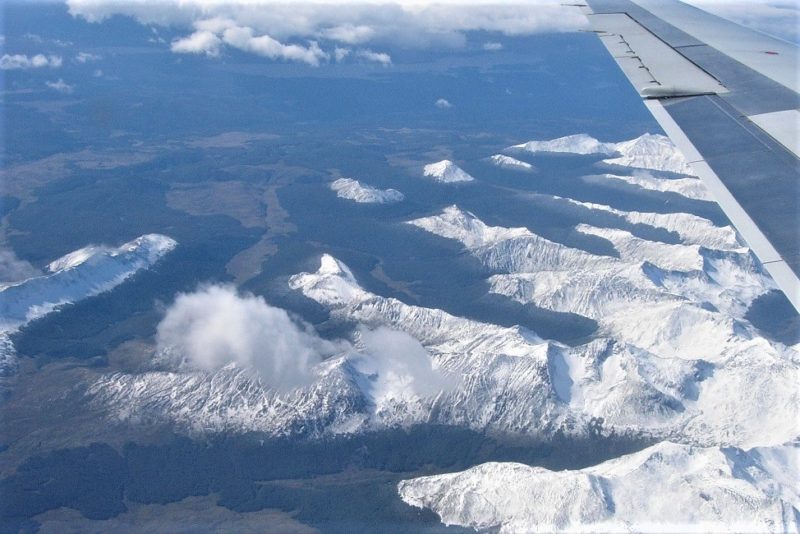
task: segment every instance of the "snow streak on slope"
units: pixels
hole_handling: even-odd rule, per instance
[[[496,154],[485,159],[489,162],[498,167],[506,169],[524,172],[532,172],[534,169],[532,165],[528,163],[506,155]]]
[[[605,164],[670,172],[680,174],[693,174],[685,159],[668,138],[662,135],[645,134],[634,139],[616,143],[602,142],[586,134],[577,134],[546,141],[532,141],[508,147],[507,151],[522,151],[534,153],[543,152],[567,153],[585,155],[596,154],[610,156],[615,156],[602,160]]]
[[[394,203],[404,200],[404,195],[400,192],[394,189],[389,189],[383,190],[362,184],[358,181],[350,178],[339,178],[331,183],[329,188],[337,193],[337,197],[350,200],[360,203]]]
[[[609,174],[585,176],[583,180],[590,183],[602,185],[606,184],[623,183],[651,191],[675,193],[690,199],[708,201],[712,200],[709,191],[699,178],[689,177],[671,179],[665,178],[658,178],[647,172],[638,172],[631,176]]]
[[[732,448],[699,448],[667,442],[663,442],[647,449],[582,470],[556,472],[514,463],[485,463],[460,473],[438,475],[403,481],[398,486],[399,495],[408,505],[433,509],[445,524],[508,532],[733,532],[794,532],[799,528],[800,495],[798,491],[800,456],[797,444],[747,450]]]
[[[450,160],[443,160],[438,162],[426,165],[423,170],[423,175],[441,183],[461,183],[474,181],[474,178],[463,170]]]

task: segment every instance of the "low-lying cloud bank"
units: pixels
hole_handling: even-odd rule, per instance
[[[348,55],[349,47],[357,46],[351,57],[386,65],[391,63],[391,57],[384,52],[371,50],[366,44],[418,48],[437,47],[462,47],[467,43],[466,32],[475,31],[499,32],[506,35],[524,35],[546,32],[574,31],[586,26],[586,20],[577,8],[563,6],[556,0],[529,2],[501,0],[466,2],[443,1],[432,4],[406,0],[383,2],[354,1],[346,4],[331,1],[299,2],[277,2],[273,0],[252,0],[245,2],[222,2],[211,0],[123,1],[93,0],[67,0],[70,13],[92,22],[100,22],[114,15],[129,16],[146,25],[168,26],[189,32],[170,43],[173,52],[219,56],[225,48],[229,47],[277,60],[300,62],[314,66],[327,61],[341,61]]]

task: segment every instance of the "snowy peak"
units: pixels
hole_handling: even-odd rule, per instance
[[[75,268],[85,263],[99,260],[105,257],[112,258],[122,256],[133,256],[145,259],[148,263],[152,263],[176,246],[177,242],[166,236],[158,234],[146,234],[118,247],[113,247],[90,245],[69,253],[50,263],[46,268],[50,273],[54,273]]]
[[[366,203],[381,204],[401,202],[405,197],[401,192],[394,189],[389,189],[383,190],[362,184],[358,181],[350,178],[339,178],[330,184],[331,190],[335,192],[339,198],[350,200],[360,203]]]
[[[607,532],[700,532],[707,531],[780,532],[795,531],[798,527],[798,451],[796,444],[749,450],[694,447],[663,442],[644,450],[580,470],[556,471],[514,463],[486,463],[459,473],[429,476],[400,482],[398,488],[401,498],[412,506],[430,509],[439,515],[445,524],[507,532],[550,532],[554,531]]]
[[[593,154],[612,155],[616,153],[617,148],[615,143],[606,143],[598,141],[597,139],[586,134],[576,134],[545,141],[531,141],[509,147],[508,150],[520,150],[533,153],[542,152],[568,153],[586,155]]]
[[[3,329],[14,329],[31,320],[50,312],[58,306],[101,293],[118,285],[138,271],[150,266],[178,244],[172,238],[157,234],[148,234],[115,248],[103,246],[88,246],[65,255],[49,264],[49,274],[32,278],[4,288],[0,291],[3,297],[0,301],[0,314],[3,318]]]
[[[614,156],[602,161],[607,164],[620,166],[669,172],[687,175],[691,175],[692,171],[683,156],[669,139],[663,135],[646,133],[639,137],[631,140],[616,143],[610,142],[602,142],[586,134],[577,134],[545,141],[531,141],[521,144],[510,146],[507,150],[513,151],[518,150],[534,153],[545,152],[568,153],[582,155],[598,154],[599,155]]]
[[[473,214],[462,210],[455,206],[450,206],[439,215],[413,220],[407,223],[439,236],[459,241],[489,268],[498,272],[526,272],[555,269],[567,264],[576,267],[585,266],[590,264],[596,267],[606,262],[614,262],[614,258],[604,258],[548,240],[521,227],[493,227],[487,225]]]
[[[451,205],[443,210],[441,214],[409,221],[407,223],[439,236],[459,241],[468,249],[479,247],[518,237],[534,237],[526,228],[516,228],[492,227],[487,225],[472,213],[461,209],[455,205]]]
[[[486,161],[500,168],[524,172],[533,172],[535,168],[531,164],[509,156],[500,154],[496,154],[486,158]]]
[[[602,160],[607,164],[670,172],[680,174],[694,174],[683,156],[674,145],[666,136],[646,133],[635,139],[618,143],[615,146],[618,157]]]
[[[423,170],[423,175],[441,183],[461,183],[474,181],[474,177],[465,172],[450,160],[443,160],[438,162],[426,165]]]

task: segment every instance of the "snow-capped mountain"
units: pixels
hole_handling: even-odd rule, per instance
[[[441,183],[462,183],[476,180],[450,160],[443,160],[435,163],[425,165],[423,169],[423,175]]]
[[[666,136],[646,133],[635,139],[615,144],[615,149],[620,156],[603,160],[605,164],[672,172],[678,174],[694,174],[683,156]]]
[[[370,186],[365,185],[356,180],[349,178],[340,178],[330,183],[331,190],[335,192],[339,198],[350,200],[360,203],[390,203],[401,202],[405,197],[401,192],[394,189],[389,189],[383,190]]]
[[[699,178],[687,177],[670,179],[658,178],[647,172],[638,172],[630,176],[608,174],[584,176],[583,180],[590,183],[602,185],[625,184],[651,191],[675,193],[690,199],[711,201],[712,197],[706,187]]]
[[[642,224],[676,233],[680,238],[682,243],[688,245],[699,245],[710,249],[745,253],[746,249],[739,241],[736,231],[730,226],[717,226],[707,219],[688,213],[660,213],[629,211],[618,210],[606,205],[594,203],[583,202],[572,199],[555,196],[548,197],[558,203],[573,205],[593,211],[608,213],[618,216],[632,224]]]
[[[524,327],[507,328],[454,316],[441,310],[415,306],[364,291],[346,265],[325,254],[317,271],[291,276],[289,286],[328,308],[334,321],[357,325],[353,349],[316,365],[313,384],[284,395],[267,389],[250,370],[229,366],[212,372],[169,368],[134,374],[119,373],[103,376],[89,389],[94,405],[106,409],[113,420],[168,421],[191,432],[260,431],[277,435],[295,434],[317,436],[426,423],[452,425],[486,431],[544,437],[556,431],[581,434],[589,420],[603,416],[607,428],[677,437],[688,442],[766,445],[787,441],[800,430],[787,419],[786,411],[768,412],[777,405],[792,409],[798,405],[796,382],[800,377],[797,358],[760,340],[747,345],[724,361],[711,361],[685,355],[665,356],[606,336],[573,348],[542,339]],[[428,354],[433,368],[455,386],[423,394],[376,396],[374,387],[386,377],[354,362],[367,357],[358,329],[374,330],[383,327],[412,336]],[[414,384],[406,371],[394,370],[394,383]]]
[[[758,444],[766,436],[784,441],[792,439],[800,430],[798,423],[756,414],[770,411],[769,405],[800,406],[800,397],[791,382],[800,379],[799,355],[792,349],[762,338],[743,317],[752,299],[775,287],[749,254],[741,252],[717,251],[694,245],[673,245],[640,239],[625,231],[580,225],[576,230],[610,240],[620,257],[598,256],[544,239],[523,228],[488,227],[473,215],[451,206],[438,215],[410,222],[416,226],[446,238],[457,239],[494,274],[490,279],[491,291],[519,301],[555,311],[577,313],[598,321],[602,334],[622,344],[601,357],[577,357],[566,351],[551,369],[560,369],[569,394],[562,395],[576,411],[602,416],[613,425],[653,424],[658,418],[647,412],[651,407],[681,427],[680,434],[704,442]],[[741,408],[734,408],[723,391],[740,391],[736,402]],[[623,362],[608,355],[621,349]],[[653,401],[664,394],[662,402]]]
[[[646,133],[639,137],[631,140],[616,143],[610,142],[602,142],[586,134],[577,134],[546,141],[532,141],[508,147],[508,151],[522,151],[534,153],[545,152],[567,153],[584,155],[595,154],[613,156],[602,161],[607,164],[619,166],[670,172],[679,174],[692,175],[691,169],[683,156],[666,136]]]
[[[498,167],[511,170],[525,172],[531,172],[535,169],[531,164],[509,156],[500,154],[496,154],[486,158],[486,161]]]
[[[412,506],[431,509],[447,524],[501,532],[784,532],[796,531],[800,525],[800,469],[800,450],[797,443],[749,450],[713,447],[705,448],[662,442],[647,449],[580,470],[556,471],[514,463],[485,463],[462,472],[425,477],[399,482],[398,489],[401,498]]]
[[[50,263],[47,268],[48,273],[11,284],[0,288],[0,387],[5,386],[4,380],[16,374],[17,356],[9,335],[30,321],[54,311],[59,307],[112,289],[140,270],[149,267],[178,244],[172,238],[157,234],[147,234],[116,248],[92,245],[73,251]]]
[[[116,248],[91,245],[70,253],[48,264],[49,274],[28,279],[2,288],[0,304],[0,314],[3,330],[14,329],[31,320],[48,313],[60,305],[76,301],[111,289],[141,269],[149,267],[165,254],[174,248],[177,243],[167,236],[156,234],[147,234]]]
[[[552,152],[567,153],[587,155],[591,154],[614,155],[617,151],[617,147],[615,143],[604,143],[586,134],[575,134],[550,140],[542,141],[535,140],[520,144],[511,146],[507,150],[512,151],[519,150],[532,153],[543,152]]]

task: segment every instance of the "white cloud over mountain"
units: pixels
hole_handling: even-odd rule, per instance
[[[191,368],[209,371],[220,369],[231,363],[256,370],[265,384],[280,390],[288,390],[311,383],[313,376],[310,369],[325,357],[338,351],[341,347],[320,338],[307,326],[293,321],[285,310],[268,305],[262,297],[238,294],[233,287],[211,285],[192,293],[179,295],[167,311],[157,330],[157,343],[159,351],[175,358]]]

